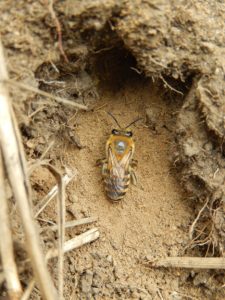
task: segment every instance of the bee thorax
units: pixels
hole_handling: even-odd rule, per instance
[[[117,140],[119,141],[115,141],[115,149],[118,154],[123,154],[127,146],[125,142],[123,141]]]

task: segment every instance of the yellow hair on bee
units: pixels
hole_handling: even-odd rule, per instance
[[[106,144],[106,161],[103,165],[103,174],[105,186],[106,193],[109,198],[113,201],[118,201],[123,198],[127,191],[130,182],[131,172],[131,162],[133,157],[135,146],[132,136],[132,132],[128,130],[113,130]]]

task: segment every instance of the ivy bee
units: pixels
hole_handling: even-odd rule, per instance
[[[109,199],[114,202],[119,202],[125,195],[129,187],[130,181],[136,186],[137,181],[135,173],[133,167],[137,165],[137,161],[133,159],[134,152],[135,148],[133,137],[133,133],[128,128],[133,124],[140,120],[140,118],[137,119],[124,128],[122,128],[114,116],[110,112],[109,114],[115,121],[119,128],[120,129],[113,129],[109,138],[106,143],[106,158],[101,160],[97,160],[97,164],[102,166],[102,176],[103,176],[106,194]]]

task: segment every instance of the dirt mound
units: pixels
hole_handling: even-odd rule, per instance
[[[205,121],[199,102],[200,102],[199,96],[199,81],[196,87],[195,84],[186,99],[185,103],[179,114],[178,121],[178,127],[177,131],[179,144],[179,156],[178,160],[182,165],[183,181],[188,191],[196,196],[200,203],[196,204],[198,212],[202,207],[202,211],[199,217],[195,234],[195,238],[192,242],[196,245],[202,246],[207,249],[205,253],[212,255],[219,255],[224,256],[224,194],[224,159],[221,145],[212,133],[207,126],[207,122],[211,124],[210,120]],[[193,237],[193,231],[191,236]]]
[[[161,0],[162,1],[126,1],[121,11],[116,28],[120,36],[126,45],[132,52],[136,58],[141,68],[150,76],[169,75],[177,79],[185,80],[189,76],[197,73],[206,74],[211,74],[216,68],[221,66],[222,59],[224,51],[224,45],[225,39],[224,35],[217,34],[222,29],[224,32],[223,12],[224,14],[224,4],[217,1],[203,1],[205,2],[193,1],[191,3]]]

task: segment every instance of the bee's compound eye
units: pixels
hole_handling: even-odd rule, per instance
[[[115,129],[113,129],[112,132],[113,135],[118,135],[118,131]]]
[[[126,147],[126,143],[122,141],[117,141],[115,145],[115,150],[116,148],[117,153],[121,154],[125,151]]]
[[[133,135],[132,131],[127,131],[126,134],[126,136],[130,137],[134,136]]]

